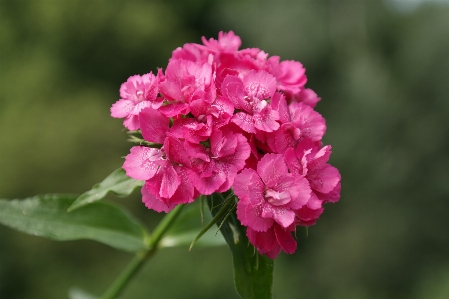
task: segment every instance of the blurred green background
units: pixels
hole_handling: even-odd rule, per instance
[[[307,67],[308,85],[323,98],[316,108],[327,119],[328,129],[324,141],[333,147],[331,161],[342,173],[342,198],[338,204],[329,205],[316,226],[298,232],[299,247],[295,255],[282,255],[276,260],[274,298],[374,298],[449,298],[449,8],[448,1],[389,0],[347,1],[125,1],[101,1],[1,0],[0,9],[0,198],[23,198],[42,193],[82,193],[120,166],[131,145],[126,142],[121,120],[109,118],[109,108],[119,97],[118,88],[129,76],[153,71],[166,66],[172,50],[188,42],[200,42],[200,36],[217,37],[219,31],[233,31],[242,38],[244,48],[259,47],[270,54],[300,61]],[[99,296],[133,256],[91,241],[55,242],[17,232],[0,226],[0,299],[38,298],[53,299],[67,298],[67,290],[76,285]],[[225,247],[213,249],[171,249],[162,251],[146,265],[122,296],[131,299],[156,298],[237,298],[233,285],[230,251]],[[125,206],[151,227],[162,216],[146,210],[137,192],[127,199],[108,198]]]

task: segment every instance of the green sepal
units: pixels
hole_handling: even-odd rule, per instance
[[[137,187],[143,187],[144,181],[135,180],[127,176],[125,172],[122,168],[118,168],[104,179],[102,182],[98,183],[92,187],[92,189],[84,193],[76,199],[76,200],[68,209],[69,212],[81,207],[103,199],[109,192],[113,192],[115,195],[123,197],[130,195]]]
[[[272,299],[273,274],[274,268],[274,261],[264,255],[260,255],[256,249],[251,245],[246,235],[246,228],[241,225],[237,217],[235,209],[232,209],[231,213],[222,217],[224,220],[221,225],[220,230],[232,252],[234,271],[234,281],[237,292],[243,299]],[[213,215],[219,214],[219,210],[214,207],[224,204],[226,195],[217,194],[213,194],[208,200],[209,206]]]
[[[122,208],[113,204],[102,202],[97,202],[68,214],[67,209],[73,203],[77,196],[60,194],[50,194],[19,200],[20,199],[10,200],[0,199],[0,223],[14,229],[31,235],[40,236],[55,240],[61,241],[83,239],[91,239],[108,245],[121,250],[134,252],[146,249],[145,241],[148,237],[146,230],[132,215]]]

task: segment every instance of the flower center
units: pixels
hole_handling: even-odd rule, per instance
[[[289,193],[284,191],[282,192],[278,192],[270,189],[265,191],[265,197],[270,204],[277,206],[285,205],[291,201],[291,198]]]
[[[269,103],[265,100],[261,100],[255,105],[254,110],[255,112],[260,113],[268,104]]]
[[[136,93],[136,98],[135,98],[138,103],[144,100],[144,92],[140,90],[139,89]]]
[[[292,128],[291,131],[292,134],[294,139],[297,140],[298,140],[302,137],[302,133],[300,129],[295,127],[296,128]]]

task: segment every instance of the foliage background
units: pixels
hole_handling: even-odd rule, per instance
[[[258,47],[273,55],[301,61],[307,69],[310,86],[323,98],[316,108],[327,119],[328,129],[324,141],[333,146],[332,164],[340,169],[343,178],[342,199],[337,205],[329,205],[316,226],[298,232],[299,249],[294,256],[282,255],[276,260],[274,298],[414,298],[449,298],[449,153],[449,83],[449,6],[446,1],[369,0],[365,1],[215,1],[202,0],[174,1],[104,1],[0,0],[0,198],[23,198],[42,193],[82,193],[101,180],[121,164],[130,147],[120,121],[109,117],[109,108],[118,98],[118,88],[130,75],[147,73],[166,66],[171,51],[187,42],[200,42],[200,36],[216,37],[219,31],[233,30],[243,39],[243,47]],[[18,233],[0,226],[0,298],[66,298],[69,287],[78,286],[92,293],[101,294],[130,259],[130,255],[90,241],[81,241],[60,243]],[[216,249],[164,250],[144,268],[121,297],[129,298],[237,298],[232,281],[231,255],[226,247]],[[137,192],[127,199],[108,198],[126,206],[151,227],[162,216],[144,209]]]

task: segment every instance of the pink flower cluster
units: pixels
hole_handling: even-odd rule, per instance
[[[221,193],[232,189],[238,198],[237,217],[247,229],[247,237],[260,253],[274,259],[280,252],[293,253],[296,249],[296,242],[292,234],[298,225],[308,226],[314,224],[322,212],[324,203],[338,201],[340,196],[340,174],[336,168],[328,164],[331,147],[322,145],[321,140],[326,130],[325,119],[313,109],[320,99],[313,90],[304,87],[307,80],[303,65],[295,61],[280,61],[279,56],[271,56],[257,48],[239,50],[241,39],[231,31],[227,33],[220,32],[218,40],[202,38],[203,44],[188,44],[174,50],[165,71],[159,69],[156,75],[152,73],[132,76],[120,87],[120,99],[111,108],[111,116],[124,119],[124,126],[131,131],[140,130],[147,146],[133,146],[123,165],[127,175],[135,179],[145,181],[142,191],[143,201],[147,207],[159,212],[168,212],[177,205],[193,202],[200,194],[209,195],[216,192]]]

